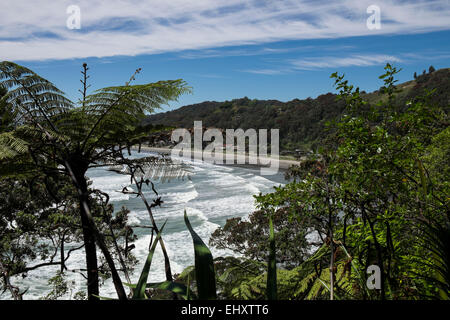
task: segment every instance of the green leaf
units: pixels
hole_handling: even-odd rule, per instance
[[[194,245],[195,257],[195,270],[198,294],[199,300],[213,300],[217,298],[216,293],[216,283],[213,259],[212,255],[209,249],[202,240],[193,229],[190,223],[185,209],[184,215],[185,223],[191,234],[193,241]]]
[[[159,232],[153,243],[142,271],[137,285],[136,286],[135,290],[133,291],[133,295],[132,299],[144,299],[146,298],[145,294],[146,284],[154,252],[161,236],[161,235],[166,223],[164,223]]]

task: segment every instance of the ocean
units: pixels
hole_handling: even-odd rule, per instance
[[[194,264],[194,251],[191,237],[184,223],[184,210],[186,210],[193,227],[206,244],[208,244],[210,236],[217,228],[224,225],[227,219],[235,217],[245,217],[255,210],[254,194],[273,192],[273,187],[281,185],[285,183],[282,171],[273,176],[261,176],[259,168],[219,165],[182,159],[193,167],[193,172],[189,179],[179,180],[164,183],[156,182],[155,188],[164,204],[152,210],[158,227],[168,220],[162,235],[169,255],[173,273],[180,273],[186,267]],[[125,206],[130,210],[129,225],[150,225],[149,216],[141,199],[121,193],[122,188],[130,185],[130,176],[115,173],[103,168],[89,169],[87,174],[93,183],[93,187],[109,194],[110,200],[116,211]],[[29,288],[23,299],[39,299],[51,291],[47,283],[50,278],[60,266],[52,266],[30,271],[25,279],[20,276],[11,279],[23,289]],[[131,278],[136,283],[148,252],[150,237],[150,229],[134,228],[135,233],[138,237],[133,252],[139,261]],[[165,281],[164,264],[162,252],[159,245],[152,261],[149,278],[150,282]],[[67,274],[71,282],[71,292],[63,298],[70,299],[76,291],[85,290],[85,280],[78,272],[72,272]],[[67,263],[68,268],[75,270],[85,268],[84,252],[80,250],[73,253]],[[116,294],[111,280],[105,280],[100,289],[101,296],[116,298]],[[210,247],[213,257],[237,255],[231,251]],[[144,186],[146,199],[151,202],[156,196],[151,189]],[[132,157],[147,156],[151,154],[133,152]],[[67,246],[67,250],[76,245]],[[5,299],[6,292],[1,298]]]

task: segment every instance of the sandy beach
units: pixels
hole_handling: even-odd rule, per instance
[[[280,170],[286,170],[292,165],[299,165],[301,161],[282,159],[278,159],[274,157],[264,157],[250,156],[247,154],[242,154],[234,153],[235,160],[233,164],[226,163],[225,158],[228,154],[221,152],[219,152],[214,155],[219,158],[224,159],[223,163],[217,163],[215,164],[222,165],[247,166],[252,167],[256,166],[259,167],[269,167],[272,161],[278,161],[278,165]],[[171,148],[157,147],[150,147],[142,146],[141,151],[153,152],[162,153],[167,153],[171,154],[172,150]],[[198,151],[191,151],[191,159],[202,159],[202,152]],[[214,158],[206,154],[203,154],[203,161],[213,162]],[[138,147],[133,147],[136,149]]]

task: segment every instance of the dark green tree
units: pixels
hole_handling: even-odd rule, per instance
[[[229,249],[250,259],[262,262],[267,261],[269,253],[269,244],[267,241],[267,235],[269,232],[269,226],[267,214],[264,210],[258,210],[249,215],[249,219],[236,218],[228,219],[225,225],[217,229],[211,236],[209,245],[222,249]],[[305,238],[307,233],[305,221],[290,218],[290,214],[286,210],[282,209],[275,212],[273,219],[275,233],[276,251],[277,262],[281,264],[284,268],[291,269],[298,266],[305,261],[308,256],[308,251],[311,246]]]
[[[68,269],[66,264],[72,253],[84,248],[77,196],[76,192],[69,180],[63,176],[47,177],[41,173],[32,177],[17,179],[11,178],[0,180],[0,248],[1,282],[14,299],[20,299],[27,290],[14,284],[14,277],[21,275],[25,278],[30,271],[49,266],[54,266],[58,268],[59,277],[64,277]],[[113,216],[113,207],[105,204],[99,195],[92,194],[90,206],[101,233],[107,235],[106,243],[114,258],[121,266],[125,273],[133,267],[135,260],[134,256],[129,252],[135,238],[132,229],[126,225],[128,211],[124,209],[120,210]],[[100,265],[99,269],[103,277],[108,277],[110,272],[107,265]],[[123,255],[125,259],[120,260]],[[85,273],[83,269],[79,272]]]
[[[395,77],[399,70],[388,64],[382,77],[385,85],[381,88],[382,100],[377,103],[365,101],[359,90],[335,72],[332,76],[346,106],[344,114],[335,123],[335,134],[330,136],[330,143],[325,145],[320,152],[321,156],[311,161],[302,163],[303,168],[292,168],[290,176],[299,178],[272,193],[258,198],[258,205],[263,207],[284,208],[300,219],[312,217],[309,228],[318,230],[323,236],[323,244],[330,246],[333,253],[330,260],[321,260],[330,265],[330,271],[342,274],[343,270],[352,270],[347,282],[339,282],[337,277],[330,276],[330,282],[322,284],[332,293],[335,280],[335,294],[341,298],[380,299],[399,299],[425,297],[445,297],[446,282],[448,278],[448,235],[446,227],[449,221],[448,196],[448,180],[443,173],[448,171],[448,161],[444,161],[446,150],[445,136],[448,132],[448,120],[445,108],[431,103],[429,94],[404,104],[396,98],[399,91]],[[377,264],[381,272],[381,290],[369,291],[365,286],[367,266]],[[435,226],[424,231],[423,224],[432,224]],[[329,230],[333,231],[331,238]]]

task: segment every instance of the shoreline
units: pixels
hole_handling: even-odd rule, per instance
[[[282,159],[276,159],[269,157],[262,157],[250,156],[247,154],[234,154],[235,159],[235,163],[230,164],[225,161],[222,163],[217,163],[210,162],[216,165],[235,166],[243,167],[248,168],[258,168],[269,167],[268,163],[269,164],[273,161],[278,161],[279,164],[278,169],[285,171],[292,165],[299,165],[301,161]],[[155,147],[141,146],[141,151],[161,153],[167,153],[171,154],[172,150],[171,148],[161,147]],[[201,155],[201,152],[197,151],[191,151],[191,161],[196,154]],[[221,152],[216,154],[223,159],[227,155]],[[248,163],[250,159],[257,162],[256,164]],[[238,159],[246,163],[236,163],[237,158]],[[131,148],[137,150],[138,148],[136,145]],[[205,161],[204,156],[202,161]]]

